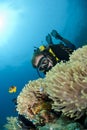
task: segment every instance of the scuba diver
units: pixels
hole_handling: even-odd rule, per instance
[[[43,45],[38,48],[35,49],[33,54],[32,61],[32,66],[37,69],[37,71],[40,77],[41,77],[39,73],[39,72],[43,72],[45,74],[54,66],[58,63],[62,61],[65,62],[69,60],[69,57],[72,52],[76,49],[75,45],[74,45],[69,41],[61,36],[56,30],[52,30],[51,34],[49,34],[46,36],[46,40],[48,44],[49,45],[45,46]],[[63,41],[57,44],[53,44],[53,43],[51,35],[56,39]]]

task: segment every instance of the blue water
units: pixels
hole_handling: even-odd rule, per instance
[[[0,130],[3,130],[2,126],[6,123],[6,117],[9,116],[16,116],[17,114],[15,111],[15,107],[13,102],[12,101],[13,98],[17,97],[17,96],[20,92],[26,83],[30,80],[37,79],[38,75],[35,69],[34,70],[31,64],[31,59],[34,47],[35,46],[39,47],[42,43],[46,44],[45,37],[46,35],[52,31],[52,29],[56,29],[62,36],[68,39],[73,43],[75,44],[77,48],[83,45],[83,43],[87,42],[87,0],[0,0],[0,104],[0,126],[1,126]],[[13,94],[8,94],[8,90],[11,85],[13,85],[17,86],[17,92]],[[56,43],[60,41],[52,40]]]

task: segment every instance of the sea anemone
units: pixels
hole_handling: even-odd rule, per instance
[[[62,111],[63,114],[70,117],[71,118],[77,119],[81,117],[85,112],[86,114],[87,102],[87,46],[82,47],[84,48],[80,48],[73,53],[70,58],[70,61],[66,62],[67,63],[62,63],[58,64],[54,67],[53,67],[51,71],[48,72],[45,79],[44,78],[47,87],[46,88],[47,93],[49,96],[54,102],[52,105],[52,108],[57,111]]]
[[[36,120],[37,117],[39,123],[40,122],[42,121],[39,119],[43,119],[44,116],[45,118],[45,122],[47,121],[46,112],[47,111],[49,111],[51,115],[51,111],[53,108],[53,110],[58,112],[62,112],[62,114],[71,117],[69,118],[79,119],[82,115],[86,113],[87,105],[87,46],[82,46],[84,47],[80,48],[73,52],[74,53],[70,56],[70,60],[68,62],[64,63],[63,62],[59,63],[56,65],[47,73],[45,78],[43,79],[41,79],[41,78],[37,80],[31,81],[27,84],[25,86],[22,91],[19,95],[17,99],[17,103],[18,103],[17,107],[17,111],[21,114],[25,116],[27,118],[31,120]],[[43,110],[45,113],[42,114],[42,116],[38,114],[42,113]]]
[[[48,98],[48,93],[47,95],[45,91],[44,91],[46,86],[44,85],[43,87],[43,83],[42,81],[44,80],[40,79],[37,79],[39,80],[35,80],[31,82],[31,81],[27,84],[25,86],[20,94],[17,99],[17,109],[18,113],[24,115],[27,119],[35,121],[35,123],[44,124],[44,122],[48,122],[49,121],[48,117],[50,117],[51,120],[51,118],[50,114],[53,114],[48,112],[51,111],[52,105],[51,106],[52,102],[53,101]],[[45,115],[47,116],[44,116]]]

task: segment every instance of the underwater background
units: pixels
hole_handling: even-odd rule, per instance
[[[32,66],[31,63],[31,59],[34,49],[34,47],[38,47],[43,44],[45,44],[46,46],[45,36],[53,30],[51,29],[56,29],[61,35],[69,40],[76,45],[77,48],[80,47],[86,43],[87,43],[87,0],[0,0],[0,130],[4,130],[3,126],[6,122],[6,117],[11,116],[15,116],[18,114],[15,110],[15,106],[12,100],[17,97],[20,92],[26,83],[30,80],[36,79],[39,78],[39,77],[36,71]],[[18,87],[16,93],[9,93],[8,90],[11,85]],[[55,44],[59,42],[54,39],[53,39]]]

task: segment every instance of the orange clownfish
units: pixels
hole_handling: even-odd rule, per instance
[[[10,93],[15,93],[17,90],[16,86],[11,86],[8,91]]]

